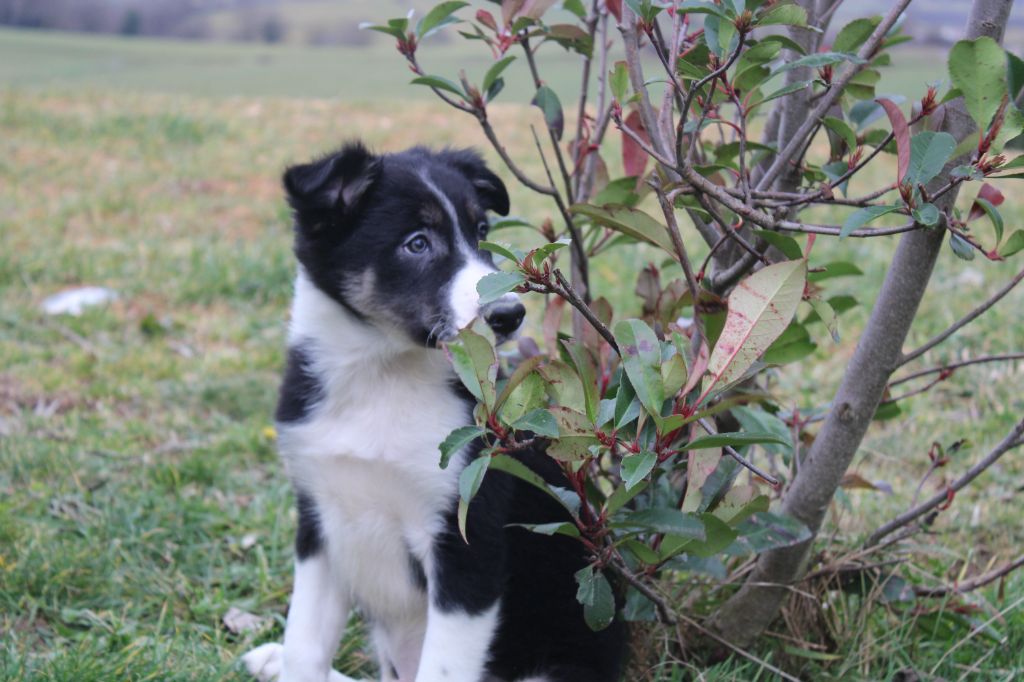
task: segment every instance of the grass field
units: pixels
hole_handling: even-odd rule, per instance
[[[0,633],[0,680],[242,680],[236,657],[256,642],[279,639],[290,586],[291,541],[295,522],[290,493],[274,451],[271,424],[291,277],[289,218],[277,184],[282,168],[357,134],[382,151],[417,143],[484,145],[472,122],[406,88],[399,55],[377,47],[355,66],[342,50],[184,45],[0,32]],[[830,603],[841,627],[839,648],[803,660],[807,679],[889,679],[901,668],[915,668],[926,678],[1013,680],[1024,674],[1024,574],[957,603],[925,603],[858,613],[850,599]],[[974,446],[949,465],[953,476],[998,441],[1024,409],[1024,366],[991,365],[958,373],[929,395],[909,401],[901,419],[873,427],[853,467],[867,480],[888,482],[894,494],[851,489],[838,498],[823,549],[831,551],[908,506],[932,443],[969,438]],[[1022,551],[1024,467],[1018,452],[990,471],[905,552],[904,576],[916,581],[975,574]],[[818,241],[815,259],[855,261],[867,276],[837,281],[830,293],[854,293],[863,304],[842,318],[843,342],[834,347],[822,331],[815,363],[786,369],[777,376],[791,404],[806,409],[827,403],[853,350],[895,241]],[[946,250],[910,342],[913,346],[947,326],[1012,275],[1021,263],[962,262]],[[1024,347],[1019,292],[923,360],[922,364]],[[104,285],[119,292],[119,300],[76,317],[43,315],[38,306],[45,297],[70,286]],[[637,310],[631,291],[637,270],[651,255],[641,249],[593,264],[600,292]],[[532,175],[541,172],[524,121],[538,113],[512,103],[495,107],[493,122],[514,156]],[[934,53],[909,52],[909,66],[889,77],[882,89],[916,96],[937,71]],[[372,674],[357,629],[344,645],[336,664],[351,675]],[[771,680],[752,663],[730,662],[700,673],[707,680]],[[263,630],[235,636],[220,621],[232,605],[268,619]],[[538,223],[551,208],[504,176],[512,187],[514,211]],[[781,639],[756,652],[770,661],[795,663]],[[674,680],[699,673],[665,662],[650,679]],[[1024,209],[1008,185],[1007,223],[1020,225]],[[657,639],[652,637],[650,659],[657,668]]]

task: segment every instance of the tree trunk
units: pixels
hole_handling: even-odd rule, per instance
[[[935,228],[909,232],[901,239],[866,328],[833,401],[832,408],[784,498],[781,510],[807,525],[815,535],[820,528],[831,501],[866,432],[901,353],[901,349],[925,291],[945,236],[945,229]],[[801,544],[764,553],[743,587],[720,608],[710,621],[710,628],[737,646],[747,647],[776,617],[791,586],[802,576],[814,539]],[[988,36],[1001,42],[1013,0],[974,0],[965,32],[966,39]],[[976,129],[960,99],[947,106],[942,128],[960,141]],[[950,169],[965,162],[963,158],[952,160],[929,188],[933,190],[945,183]],[[956,199],[956,191],[950,191],[938,202],[941,209],[948,210]]]

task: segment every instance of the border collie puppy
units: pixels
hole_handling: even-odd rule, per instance
[[[461,387],[439,345],[480,315],[502,340],[516,333],[525,312],[514,293],[480,309],[476,282],[495,269],[490,254],[477,248],[488,229],[487,210],[507,215],[510,201],[502,181],[471,151],[430,151],[418,147],[398,154],[376,155],[353,143],[336,153],[286,171],[283,182],[295,217],[295,251],[299,264],[288,338],[288,359],[276,415],[280,451],[296,494],[298,514],[294,584],[283,644],[264,644],[243,657],[248,670],[261,680],[339,682],[351,680],[330,668],[352,608],[359,609],[368,625],[384,682],[612,682],[619,679],[626,631],[617,623],[597,634],[586,627],[573,574],[588,563],[581,545],[571,537],[539,535],[511,524],[556,522],[569,518],[551,498],[503,472],[491,471],[469,508],[466,543],[456,527],[459,471],[482,449],[478,441],[453,458],[447,469],[440,469],[438,444],[455,428],[472,423],[473,398]],[[556,485],[567,485],[559,467],[541,451],[517,454],[524,463]]]

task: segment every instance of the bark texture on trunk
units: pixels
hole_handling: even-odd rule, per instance
[[[781,511],[797,518],[816,534],[825,518],[827,509],[868,428],[893,370],[930,278],[945,237],[945,229],[934,228],[910,232],[902,236],[867,325],[832,403],[833,407],[784,498]],[[746,647],[775,619],[793,584],[802,576],[814,540],[762,554],[744,586],[722,606],[709,623],[711,629],[738,646]],[[988,36],[1001,42],[1013,0],[974,0],[965,32],[966,39]],[[976,129],[959,99],[948,106],[941,127],[960,141]],[[965,162],[963,158],[951,161],[930,188],[934,190],[945,183],[949,170]],[[941,209],[947,210],[955,200],[957,191],[950,191],[938,202]]]

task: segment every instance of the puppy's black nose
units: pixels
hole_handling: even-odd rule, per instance
[[[483,317],[486,322],[497,335],[507,337],[512,335],[520,326],[525,315],[525,307],[517,300],[498,300],[485,307],[483,311]]]

